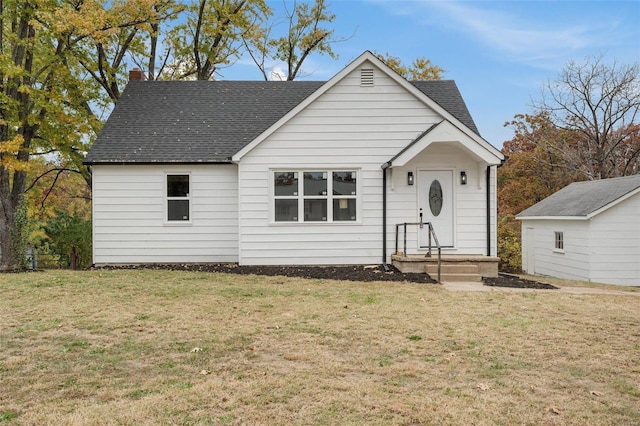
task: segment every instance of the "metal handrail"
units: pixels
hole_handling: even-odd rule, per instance
[[[399,253],[399,228],[403,226],[403,250],[402,255],[406,258],[407,246],[407,226],[418,226],[421,230],[426,224],[428,231],[428,251],[425,257],[432,257],[432,238],[438,253],[437,264],[437,282],[440,283],[441,277],[441,248],[431,222],[405,222],[394,225],[396,229],[395,234],[395,241],[396,245],[395,250],[395,254]]]

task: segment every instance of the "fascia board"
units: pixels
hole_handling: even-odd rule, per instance
[[[626,200],[632,197],[640,192],[640,187],[624,195],[595,211],[587,215],[587,218],[590,219],[605,211]]]
[[[494,165],[500,163],[500,159],[483,149],[471,140],[466,133],[452,123],[447,121],[443,121],[431,129],[395,158],[392,161],[392,166],[400,167],[406,165],[408,162],[433,143],[459,143],[481,160],[489,164]]]
[[[570,221],[568,220],[581,221],[588,220],[588,216],[516,216],[515,219],[518,220],[551,220]]]

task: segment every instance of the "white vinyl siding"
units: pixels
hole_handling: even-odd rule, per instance
[[[416,190],[423,190],[418,182],[413,186],[407,186],[407,175],[410,170],[417,176],[416,170],[451,170],[453,174],[455,216],[454,229],[454,248],[443,249],[443,253],[477,255],[486,255],[487,253],[486,165],[479,166],[475,158],[464,149],[455,145],[437,143],[429,146],[405,166],[400,168],[394,168],[392,172],[392,188],[388,193],[388,220],[392,239],[395,235],[395,224],[405,222],[419,222],[419,213],[416,206]],[[497,257],[496,234],[497,230],[495,214],[496,204],[495,192],[496,184],[496,166],[491,169],[490,189],[491,203],[490,215],[491,225],[491,255]],[[408,227],[407,253],[412,254],[423,253],[418,249],[417,234],[419,227]],[[467,185],[460,185],[460,171],[465,171],[467,175]],[[392,248],[396,249],[394,239]],[[439,231],[435,229],[436,236]]]
[[[238,260],[238,235],[237,168],[233,165],[155,165],[116,166],[95,165],[93,169],[93,209],[94,263],[102,264],[233,262]],[[190,219],[188,223],[167,221],[167,175],[190,175]]]
[[[374,67],[374,87],[361,87],[359,69],[348,75],[243,157],[239,165],[240,221],[240,264],[349,264],[380,263],[382,259],[382,166],[433,124],[440,122],[442,118],[390,78]],[[270,210],[272,202],[269,185],[273,170],[358,170],[358,223],[341,222],[315,224],[307,223],[284,224],[272,222]],[[394,243],[394,223],[404,221],[416,221],[416,186],[407,188],[405,171],[395,191],[388,182],[388,218],[387,239],[388,255],[392,254]],[[469,229],[468,236],[459,237],[463,253],[486,254],[486,221],[477,216],[486,214],[483,185],[472,192],[472,185],[466,185],[474,199],[468,207],[474,209],[458,226]],[[478,170],[477,160],[463,151],[462,161],[468,161],[470,173]],[[457,168],[460,160],[452,158],[450,164]],[[418,250],[415,236],[413,250]],[[476,221],[480,229],[473,228]]]
[[[593,217],[590,222],[591,252],[591,281],[633,286],[640,286],[640,192],[634,196]]]
[[[603,283],[634,286],[640,286],[640,222],[637,217],[640,210],[640,193],[600,213],[589,220],[583,219],[570,220],[546,219],[522,219],[523,239],[523,267],[525,272],[562,278],[584,280]],[[558,230],[563,233],[563,250],[555,249],[555,234]],[[530,234],[536,235],[534,241],[525,237]],[[529,227],[535,232],[525,232]]]

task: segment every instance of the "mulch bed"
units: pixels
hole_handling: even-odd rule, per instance
[[[150,269],[183,270],[209,272],[218,272],[234,274],[248,274],[272,276],[298,277],[312,279],[325,279],[369,282],[374,281],[392,281],[399,282],[406,281],[420,283],[437,283],[429,275],[420,273],[401,273],[394,266],[389,266],[389,272],[384,271],[381,265],[364,266],[360,265],[350,266],[305,266],[301,267],[293,266],[240,266],[236,264],[179,264],[175,265],[151,264],[144,265],[106,266],[100,269]]]
[[[506,274],[499,274],[499,277],[491,278],[484,278],[483,281],[484,285],[489,286],[518,288],[541,289],[557,289],[559,288],[550,284],[537,281],[523,279],[516,275]]]
[[[240,266],[236,264],[148,264],[146,265],[106,266],[101,269],[150,269],[183,270],[209,272],[218,272],[234,274],[248,274],[272,276],[298,277],[312,279],[324,279],[369,282],[374,281],[409,282],[432,284],[437,282],[428,275],[421,273],[402,273],[389,264],[390,271],[386,271],[379,265],[364,266],[360,265],[350,266],[306,266],[302,267],[292,266]],[[523,279],[515,275],[501,273],[499,277],[483,279],[484,285],[500,287],[544,289],[557,289],[557,287],[542,282]]]

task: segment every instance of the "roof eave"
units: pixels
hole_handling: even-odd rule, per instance
[[[639,193],[640,193],[640,187],[633,190],[600,208],[588,214],[586,217],[590,219],[622,202],[629,198],[630,198]]]
[[[212,165],[219,164],[233,164],[230,158],[229,160],[224,160],[198,161],[194,160],[190,161],[133,161],[126,160],[92,161],[85,161],[81,164],[89,166],[106,165],[178,165],[182,164],[187,165],[193,165],[200,164],[198,165],[208,164]]]
[[[575,220],[587,220],[590,218],[587,216],[522,216],[518,215],[514,218],[517,220],[558,220],[562,221]]]

